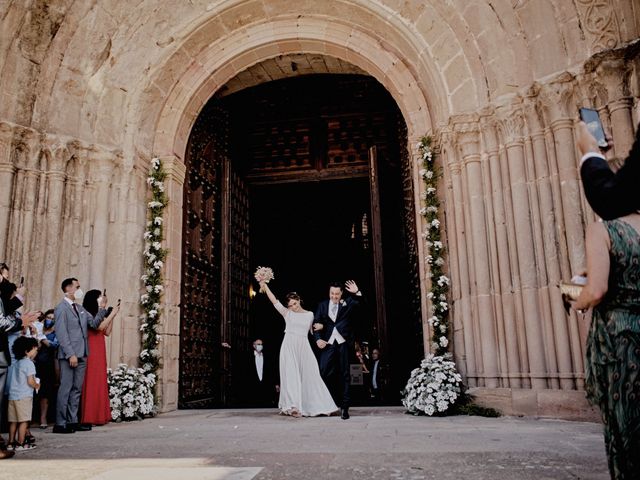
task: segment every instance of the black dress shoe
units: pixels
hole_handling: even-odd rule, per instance
[[[89,424],[70,424],[67,426],[71,428],[75,431],[91,431],[93,427]]]
[[[350,418],[349,411],[348,413],[348,408],[343,408],[341,411],[341,418],[344,420],[346,420]]]
[[[52,432],[54,433],[63,434],[68,434],[73,433],[76,431],[74,429],[68,426],[56,425],[53,428]]]

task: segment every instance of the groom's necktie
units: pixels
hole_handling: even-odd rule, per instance
[[[337,320],[337,315],[338,305],[336,304],[332,304],[331,309],[331,315],[334,322]]]

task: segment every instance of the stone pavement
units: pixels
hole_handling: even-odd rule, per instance
[[[604,480],[608,479],[601,424],[542,419],[505,417],[496,419],[460,416],[440,418],[416,417],[404,414],[401,408],[352,408],[352,418],[345,422],[338,417],[301,419],[279,416],[272,410],[194,410],[173,412],[140,422],[113,424],[70,435],[56,435],[34,429],[39,449],[0,463],[0,479],[129,480],[188,480],[379,479],[482,479],[503,480],[526,479],[574,479]]]

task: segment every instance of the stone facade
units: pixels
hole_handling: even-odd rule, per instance
[[[241,73],[259,71],[257,65],[283,55],[318,56],[373,76],[393,95],[406,121],[411,152],[422,135],[429,132],[438,140],[444,172],[443,191],[453,299],[454,353],[469,385],[512,412],[524,397],[528,413],[560,415],[562,402],[573,403],[583,384],[583,340],[587,324],[563,312],[557,283],[585,267],[584,228],[595,217],[583,199],[579,182],[573,127],[578,105],[596,106],[614,139],[616,159],[624,159],[640,116],[640,8],[634,0],[578,1],[394,0],[258,0],[126,2],[111,1],[32,0],[4,2],[0,18],[0,252],[16,275],[24,275],[29,289],[28,307],[45,309],[58,300],[60,280],[73,273],[85,287],[106,287],[112,299],[122,297],[124,312],[108,342],[109,363],[134,363],[139,349],[138,307],[146,197],[145,175],[152,155],[164,158],[169,172],[168,189],[166,291],[162,329],[164,366],[161,376],[162,409],[175,409],[177,397],[183,162],[190,130],[203,104],[225,84],[242,85]],[[428,339],[427,304],[423,294],[424,328]],[[417,201],[420,186],[417,165],[414,173]],[[423,288],[426,292],[427,272],[422,262]]]

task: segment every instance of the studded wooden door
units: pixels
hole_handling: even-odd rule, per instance
[[[183,202],[183,241],[182,264],[180,354],[179,407],[184,408],[201,408],[223,404],[223,369],[226,353],[220,346],[222,342],[221,319],[222,312],[220,291],[221,281],[220,267],[222,260],[222,216],[223,202],[222,189],[224,170],[228,148],[228,121],[226,112],[218,108],[206,108],[192,130],[186,157],[186,172]]]
[[[223,403],[227,406],[236,405],[241,400],[238,396],[242,389],[242,378],[237,377],[243,371],[242,359],[249,358],[251,348],[249,333],[250,311],[250,283],[251,275],[249,263],[249,191],[243,179],[236,171],[232,162],[226,161],[224,167],[223,254],[221,267],[222,279],[222,337],[231,347],[229,354],[223,358],[224,383],[223,388]]]

